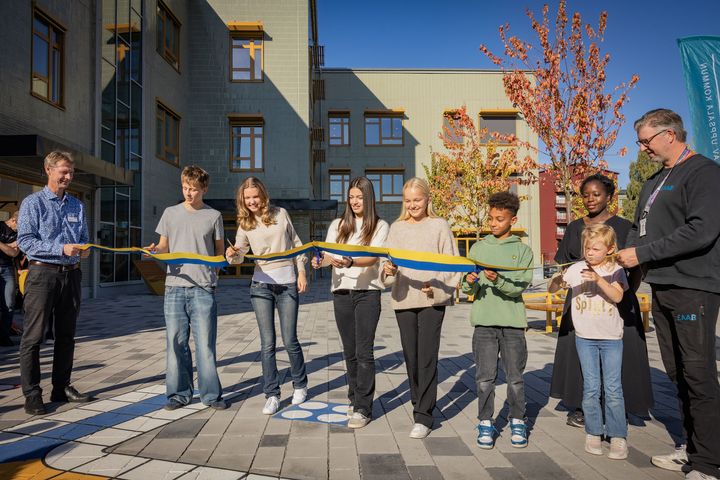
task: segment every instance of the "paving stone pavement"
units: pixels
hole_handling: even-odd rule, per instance
[[[531,426],[529,446],[521,450],[511,447],[507,422],[506,389],[501,372],[496,398],[497,425],[500,435],[494,450],[482,450],[475,445],[477,405],[471,349],[472,328],[468,322],[470,304],[462,302],[446,311],[440,350],[438,402],[433,433],[424,440],[409,439],[412,411],[399,337],[388,291],[381,296],[383,309],[376,339],[377,390],[372,422],[364,429],[350,430],[341,423],[321,423],[262,416],[264,400],[260,383],[259,336],[245,284],[227,281],[218,288],[219,319],[217,353],[221,381],[232,402],[228,410],[216,411],[194,404],[176,416],[150,410],[160,408],[164,389],[165,339],[162,298],[145,294],[84,301],[78,326],[73,383],[79,390],[93,393],[100,400],[86,406],[50,404],[48,416],[73,424],[92,414],[119,416],[119,404],[128,418],[114,419],[102,425],[116,425],[73,442],[73,456],[52,452],[58,460],[51,467],[120,478],[244,478],[281,477],[295,479],[554,479],[679,479],[683,475],[651,466],[650,456],[668,452],[681,428],[673,388],[663,371],[654,331],[647,333],[656,405],[651,419],[632,418],[629,435],[630,455],[627,461],[616,461],[584,453],[584,431],[565,425],[567,412],[548,394],[556,336],[544,333],[544,319],[533,316],[527,336],[529,357],[525,375],[528,417]],[[328,279],[314,280],[300,307],[298,333],[306,358],[309,381],[309,402],[347,403],[341,343],[335,326]],[[14,435],[42,435],[38,418],[25,415],[19,384],[18,347],[0,348],[0,384],[11,386],[0,393],[0,445]],[[281,408],[289,407],[292,390],[285,351],[280,347],[277,358],[283,382]],[[50,390],[51,344],[40,349],[46,401]],[[149,402],[152,409],[132,411]]]

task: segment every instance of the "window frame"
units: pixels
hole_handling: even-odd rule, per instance
[[[328,169],[328,198],[332,200],[337,200],[338,204],[342,204],[346,203],[347,198],[350,187],[351,173],[351,169],[344,168],[340,168],[336,169]],[[334,198],[332,192],[333,175],[340,175],[343,177],[339,180],[342,184],[342,191],[340,199]]]
[[[402,188],[405,182],[405,168],[366,168],[364,173],[366,178],[371,181],[377,197],[375,198],[376,204],[402,204]],[[386,174],[395,175],[401,175],[401,180],[399,193],[394,191],[385,195],[382,189],[382,175],[388,175]],[[374,175],[379,175],[379,185],[376,185],[370,177]],[[384,200],[384,196],[399,196],[400,200]],[[394,186],[394,178],[392,183]]]
[[[65,37],[68,29],[65,27],[46,12],[33,3],[30,30],[31,39],[30,58],[30,95],[39,99],[61,110],[65,110],[64,100],[65,100],[64,80],[65,74]],[[48,45],[48,76],[46,77],[35,73],[34,68],[34,48],[36,35],[44,40]],[[58,102],[52,101],[53,69],[52,54],[57,46],[59,62],[58,71]],[[48,96],[46,97],[34,91],[33,85],[35,77],[47,81],[47,88]],[[48,25],[48,36],[45,36],[35,30],[35,21],[37,16]],[[55,44],[50,41],[54,30],[61,42]]]
[[[164,60],[180,74],[180,52],[181,30],[182,25],[177,17],[167,5],[162,0],[158,0],[156,10],[156,50]],[[173,26],[176,33],[176,52],[171,51],[165,44],[167,27],[169,25]],[[157,26],[161,18],[163,23],[163,33],[161,42],[159,36],[160,32]]]
[[[404,112],[391,110],[389,111],[366,111],[364,115],[364,119],[363,126],[365,147],[404,147]],[[397,138],[395,137],[382,137],[382,121],[389,118],[390,119],[400,119],[400,143],[383,143],[384,138],[386,140]],[[377,123],[379,131],[378,142],[377,144],[369,144],[368,141],[367,128],[369,119],[378,119]],[[390,130],[392,135],[392,122]]]
[[[517,122],[519,118],[519,112],[515,110],[486,110],[478,112],[478,133],[483,127],[483,118],[487,119],[490,118],[503,118],[508,119],[512,118],[514,121],[514,131],[511,135],[518,136],[517,131]],[[487,139],[483,138],[480,138],[480,144],[487,146],[491,131],[488,131],[488,135]],[[511,145],[513,144],[502,141],[498,141],[497,145]]]
[[[328,111],[328,147],[351,147],[351,117],[349,111]],[[339,124],[341,128],[341,140],[345,140],[345,143],[335,144],[331,142],[333,138],[339,138],[331,136],[331,119],[340,119]],[[343,126],[347,125],[347,138],[345,138]],[[346,119],[346,122],[342,121]]]
[[[266,164],[266,135],[265,122],[263,117],[259,115],[232,114],[228,116],[229,122],[229,147],[228,166],[230,172],[263,172]],[[255,138],[257,138],[253,130],[250,134],[250,143],[252,151],[249,160],[251,164],[250,168],[240,168],[234,167],[233,162],[245,160],[243,157],[236,157],[234,154],[234,140],[236,137],[233,129],[239,127],[262,128],[260,137],[262,146],[261,149],[261,164],[260,168],[256,168],[255,147]],[[242,134],[236,136],[242,138]]]
[[[260,83],[264,82],[265,75],[264,68],[264,30],[233,30],[229,32],[229,81],[232,83]],[[236,68],[233,62],[234,50],[237,48],[247,48],[245,47],[235,47],[232,40],[249,40],[253,41],[252,48],[249,48],[250,64],[248,70],[251,78],[247,79],[234,79],[233,75],[235,71],[245,71],[246,69]],[[260,78],[253,78],[255,70],[256,52],[258,49],[260,53]],[[255,41],[259,41],[259,47],[254,44]]]
[[[180,145],[181,141],[180,134],[180,126],[181,116],[164,102],[156,97],[156,113],[155,117],[156,121],[155,129],[157,135],[157,122],[162,121],[162,141],[163,147],[161,156],[157,150],[157,138],[155,145],[155,157],[171,165],[178,167],[180,166]],[[168,124],[167,119],[168,115],[175,120],[175,137],[177,140],[177,147],[174,151],[167,145],[165,141]],[[175,162],[168,160],[165,155],[168,151],[175,154]],[[161,111],[163,114],[161,120]]]

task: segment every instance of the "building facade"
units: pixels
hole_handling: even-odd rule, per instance
[[[24,197],[46,184],[41,167],[44,156],[56,147],[74,153],[77,162],[73,190],[88,206],[91,240],[110,247],[145,246],[158,238],[154,230],[165,208],[181,200],[180,173],[183,165],[198,164],[212,175],[206,202],[224,212],[227,239],[234,239],[235,190],[244,177],[255,175],[267,185],[273,202],[287,208],[303,241],[323,239],[328,222],[339,214],[350,177],[366,174],[375,184],[382,216],[391,221],[399,214],[402,182],[413,176],[424,176],[423,165],[429,165],[431,150],[439,150],[444,112],[465,105],[481,125],[511,131],[534,145],[538,141],[505,98],[499,72],[471,70],[356,70],[323,68],[323,46],[319,45],[316,0],[83,0],[8,0],[0,3],[0,210],[3,217],[18,207]],[[141,282],[130,256],[98,253],[83,261],[86,295],[105,295]],[[517,192],[529,198],[521,207],[519,229],[538,256],[540,251],[538,188],[530,185]],[[226,272],[230,276],[244,273],[238,269]]]

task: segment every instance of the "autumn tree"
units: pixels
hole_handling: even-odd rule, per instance
[[[466,108],[462,107],[446,115],[446,125],[440,135],[445,152],[432,152],[430,165],[423,166],[431,191],[433,205],[437,213],[448,220],[454,227],[474,231],[478,240],[486,222],[488,198],[494,193],[508,190],[513,183],[526,184],[535,180],[532,172],[536,167],[534,160],[528,155],[520,158],[519,149],[530,146],[518,140],[514,135],[503,135],[483,129],[478,130],[467,113]]]
[[[479,49],[504,72],[503,82],[506,95],[537,134],[544,148],[541,152],[549,159],[544,167],[554,175],[558,188],[564,191],[570,207],[574,204],[573,199],[577,196],[578,180],[606,168],[605,156],[616,140],[619,129],[626,119],[621,111],[628,98],[628,92],[639,81],[636,74],[627,81],[608,91],[606,84],[606,69],[610,59],[609,53],[601,53],[599,44],[603,42],[608,12],[601,12],[597,28],[582,22],[580,13],[575,12],[569,22],[566,10],[566,0],[560,0],[553,26],[548,15],[549,7],[544,4],[541,21],[529,10],[525,12],[537,37],[535,44],[510,35],[509,23],[498,28],[504,48],[503,56],[493,54],[484,44]],[[619,150],[621,156],[625,154],[626,148]]]
[[[652,161],[645,151],[639,151],[636,161],[631,162],[629,169],[629,182],[626,192],[627,197],[623,202],[621,215],[628,220],[633,221],[638,203],[639,196],[643,185],[647,179],[659,170],[660,166],[657,162]]]

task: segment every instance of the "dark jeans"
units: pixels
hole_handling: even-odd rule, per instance
[[[473,335],[473,350],[476,366],[476,378],[478,401],[478,420],[492,420],[494,415],[494,408],[495,388],[498,370],[498,354],[502,360],[506,378],[507,388],[507,398],[510,409],[508,417],[516,419],[524,419],[526,406],[524,388],[523,374],[527,360],[527,347],[524,328],[481,326],[476,326]]]
[[[41,394],[40,379],[39,345],[43,342],[46,325],[50,320],[54,311],[55,321],[55,336],[52,378],[53,388],[61,389],[70,384],[75,342],[74,338],[81,299],[81,273],[79,269],[61,272],[41,266],[30,266],[26,280],[24,304],[24,329],[19,352],[22,392],[26,396]]]
[[[347,370],[348,392],[348,398],[355,411],[369,417],[372,413],[372,406],[375,388],[375,377],[374,340],[380,314],[380,290],[339,290],[334,292],[333,299],[336,323],[342,341]]]
[[[294,389],[301,389],[307,387],[308,381],[303,353],[297,337],[297,324],[299,304],[299,298],[296,284],[268,284],[260,282],[252,281],[250,289],[251,301],[255,313],[261,339],[261,355],[263,378],[263,390],[266,397],[280,396],[279,374],[276,359],[276,333],[274,312],[277,307],[281,334],[290,362],[290,371]]]
[[[399,310],[395,311],[401,337],[401,341],[409,381],[414,421],[432,429],[433,421],[433,410],[436,404],[438,376],[437,367],[442,325],[445,313],[445,306],[436,306],[432,307]]]
[[[691,468],[707,475],[718,476],[720,461],[720,387],[716,362],[715,335],[720,303],[720,294],[665,285],[652,284],[652,310],[659,345],[665,369],[671,380],[676,384],[683,415],[684,428],[687,433],[687,453]]]
[[[14,265],[0,265],[0,338],[9,339],[13,316],[13,311],[16,292],[16,286]]]

